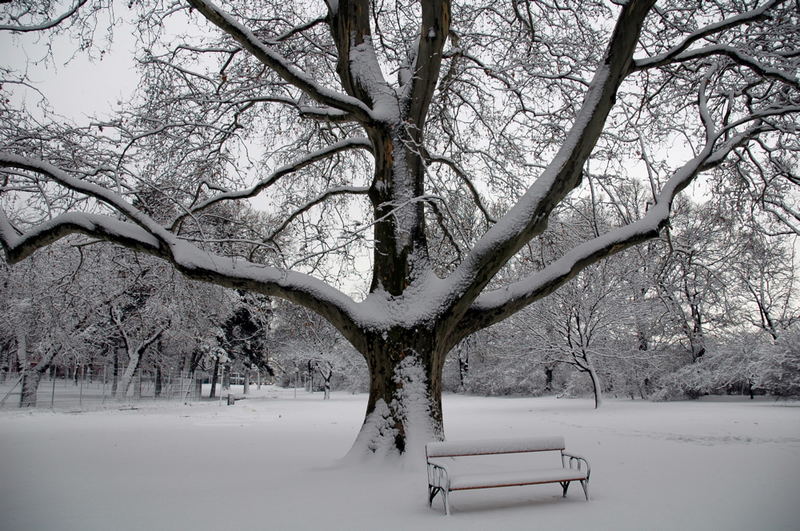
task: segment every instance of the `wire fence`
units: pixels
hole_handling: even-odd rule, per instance
[[[203,384],[209,381],[209,375],[197,372],[192,375],[184,371],[176,374],[165,374],[160,377],[152,373],[143,373],[135,375],[125,397],[118,378],[116,386],[106,373],[95,375],[83,373],[73,377],[64,377],[47,375],[42,377],[37,390],[35,407],[65,410],[81,410],[102,407],[105,403],[128,404],[144,401],[171,400],[194,401],[203,399]],[[22,393],[22,374],[12,372],[4,375],[0,382],[0,408],[6,409],[19,407]]]

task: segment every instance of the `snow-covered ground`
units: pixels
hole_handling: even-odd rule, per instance
[[[258,395],[230,406],[211,401],[191,404],[148,402],[135,409],[110,409],[81,413],[0,411],[0,530],[190,530],[251,529],[402,530],[431,529],[454,530],[574,529],[611,530],[800,530],[800,404],[796,402],[744,401],[655,403],[609,400],[601,410],[593,411],[590,401],[547,398],[485,398],[448,395],[444,402],[447,435],[449,440],[563,434],[569,451],[587,456],[592,466],[589,503],[576,485],[563,500],[558,485],[507,488],[454,493],[451,497],[453,516],[444,517],[440,498],[428,509],[424,462],[365,467],[342,463],[363,418],[366,396],[334,393],[332,401],[321,401],[321,395],[264,387]]]

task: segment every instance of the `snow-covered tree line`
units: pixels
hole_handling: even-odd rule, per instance
[[[278,2],[143,0],[128,3],[130,25],[136,33],[140,83],[134,96],[113,115],[74,123],[18,104],[17,90],[37,86],[26,70],[2,66],[0,241],[9,263],[18,264],[68,234],[112,242],[159,258],[190,279],[291,301],[323,317],[359,352],[368,366],[370,395],[356,453],[400,454],[444,433],[441,403],[443,368],[450,352],[468,338],[525,312],[541,312],[541,321],[563,316],[535,335],[540,347],[602,382],[593,346],[609,334],[596,334],[621,317],[595,311],[627,287],[621,282],[605,290],[614,263],[586,268],[623,251],[640,259],[640,276],[658,280],[655,288],[636,287],[627,296],[645,305],[657,294],[682,328],[681,344],[695,361],[707,355],[706,333],[720,306],[704,304],[718,294],[706,262],[676,243],[669,218],[681,215],[679,193],[696,182],[715,201],[751,211],[764,231],[800,231],[797,184],[800,36],[796,3],[788,0],[466,1],[359,0]],[[72,38],[77,53],[102,55],[105,36],[120,28],[109,0],[90,0],[71,5],[21,0],[0,5],[0,31],[43,39]],[[563,235],[551,245],[552,226],[570,221],[570,210],[589,220],[591,231]],[[667,339],[643,322],[636,329],[642,358]],[[266,213],[254,213],[245,206],[257,198]],[[757,321],[771,327],[765,313]]]
[[[218,384],[228,387],[232,372],[240,375],[245,386],[258,380],[294,385],[299,381],[323,392],[326,398],[334,387],[365,391],[366,368],[350,345],[324,320],[302,308],[239,292],[187,280],[147,255],[100,245],[88,246],[72,241],[52,246],[18,269],[3,265],[0,277],[0,370],[5,378],[21,378],[21,406],[36,406],[36,388],[44,374],[71,379],[87,378],[108,383],[110,394],[122,399],[135,394],[134,384],[146,372],[158,398],[167,375],[193,380],[201,375],[211,386],[211,397],[215,396]]]
[[[800,362],[795,344],[800,337],[800,286],[796,261],[795,238],[766,234],[749,214],[727,210],[721,205],[708,203],[700,205],[685,201],[678,205],[669,230],[659,239],[589,267],[556,293],[484,332],[480,340],[468,342],[459,349],[446,370],[446,385],[451,389],[486,394],[563,394],[569,396],[593,394],[599,406],[603,395],[647,399],[695,397],[712,393],[767,393],[786,396],[798,393],[794,370]],[[608,222],[610,212],[573,205],[575,210],[555,217],[541,244],[521,259],[521,267],[533,266],[555,247],[572,245],[569,240]],[[467,358],[469,371],[463,369]]]

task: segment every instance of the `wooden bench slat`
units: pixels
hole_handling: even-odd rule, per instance
[[[490,488],[504,486],[516,486],[552,483],[558,483],[564,481],[578,481],[587,479],[587,475],[585,470],[558,468],[553,469],[492,473],[466,474],[454,474],[450,476],[450,491],[483,488]]]

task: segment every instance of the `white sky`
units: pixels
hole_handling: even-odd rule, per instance
[[[0,31],[0,56],[4,65],[19,69],[27,67],[30,78],[49,101],[54,112],[79,123],[86,121],[88,116],[108,114],[119,99],[124,99],[132,93],[138,78],[133,57],[134,37],[126,26],[121,26],[115,29],[112,43],[108,47],[103,30],[96,32],[96,45],[105,51],[101,58],[92,60],[84,53],[75,51],[79,44],[67,36],[59,36],[52,42],[52,57],[47,57],[47,36],[37,33],[15,34]],[[40,103],[41,97],[32,90],[17,86],[12,89],[12,94],[31,110]]]

